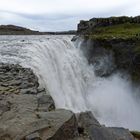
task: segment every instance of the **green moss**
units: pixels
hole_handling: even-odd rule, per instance
[[[90,37],[88,38],[101,39],[120,39],[118,38],[123,39],[134,39],[132,38],[136,39],[134,38],[139,39],[140,37],[140,24],[132,23],[123,23],[125,24],[111,25],[113,26],[97,27],[93,28],[93,30],[90,30],[90,32],[88,36]]]
[[[140,41],[137,41],[135,44],[134,53],[139,54],[140,54]]]
[[[136,131],[131,131],[131,133],[133,136],[139,140],[140,140],[140,132]]]
[[[135,72],[134,74],[134,71],[131,75],[132,82],[133,81],[138,83],[139,81],[140,83],[140,74]]]

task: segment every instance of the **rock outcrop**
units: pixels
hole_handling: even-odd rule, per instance
[[[94,18],[88,21],[81,21],[78,26],[78,32],[81,37],[84,38],[82,48],[88,55],[87,60],[88,58],[89,63],[91,63],[95,65],[95,72],[97,69],[97,75],[102,76],[111,74],[115,69],[117,69],[128,72],[131,76],[133,81],[138,82],[140,82],[140,71],[139,73],[140,65],[140,16],[136,16],[138,17],[122,17],[100,18]],[[109,59],[112,61],[108,62],[108,60]]]
[[[134,23],[138,24],[136,23],[140,24],[140,16],[133,17],[121,16],[122,17],[117,17],[101,18],[93,18],[88,21],[81,20],[79,24],[78,25],[78,33],[81,33],[79,34],[84,33],[82,34],[86,33],[87,33],[87,34],[93,30],[94,30],[94,28],[98,27],[102,27],[115,25],[129,23]]]
[[[82,136],[83,135],[87,135],[90,140],[134,140],[134,139],[133,135],[129,132],[129,130],[122,128],[108,127],[104,127],[106,126],[100,125],[100,124],[92,114],[91,112],[84,112],[86,113],[81,113],[79,116],[78,120],[79,124],[79,127],[84,131],[81,131]]]
[[[61,139],[62,140],[73,139],[77,134],[77,123],[75,115],[70,111],[61,109],[55,110],[55,105],[53,100],[49,94],[45,89],[39,88],[38,78],[34,74],[31,69],[25,68],[20,67],[22,66],[16,65],[4,64],[0,64],[0,140],[53,140],[57,140]]]
[[[138,82],[140,81],[140,75],[139,71],[140,67],[140,48],[139,50],[140,41],[138,40],[134,40],[128,39],[130,40],[118,39],[107,40],[97,39],[90,39],[84,38],[84,40],[81,45],[81,49],[82,49],[89,62],[89,64],[93,64],[95,67],[95,71],[98,76],[104,76],[112,74],[113,71],[117,69],[118,70],[124,71],[130,74],[133,81]]]

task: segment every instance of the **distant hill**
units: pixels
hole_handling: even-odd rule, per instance
[[[77,32],[75,31],[70,31],[56,32],[41,32],[28,29],[23,27],[12,25],[0,25],[0,35],[44,35],[51,34],[55,35],[60,34],[74,34]]]
[[[38,34],[42,34],[38,31],[34,31],[26,28],[13,25],[0,25],[0,35],[27,35]]]

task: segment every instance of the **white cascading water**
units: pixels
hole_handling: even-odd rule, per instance
[[[140,120],[139,122],[140,114],[140,105],[138,102],[138,97],[137,99],[133,96],[135,91],[132,87],[130,82],[126,79],[122,78],[121,74],[117,73],[107,78],[102,78],[96,77],[93,70],[93,66],[89,66],[86,59],[83,55],[78,45],[75,46],[71,41],[72,36],[1,36],[0,41],[0,61],[6,63],[17,63],[23,66],[32,68],[39,78],[41,86],[45,87],[49,91],[55,102],[57,108],[64,108],[69,109],[75,112],[79,112],[89,110],[91,110],[93,113],[102,124],[106,124],[108,126],[114,126],[125,127],[131,129],[140,130]]]

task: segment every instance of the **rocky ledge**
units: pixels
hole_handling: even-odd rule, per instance
[[[22,67],[18,65],[0,64],[0,140],[121,140],[134,140],[133,134],[137,136],[133,131],[132,135],[127,129],[121,128],[109,128],[101,125],[94,117],[91,112],[87,112],[78,114],[74,114],[74,113],[68,110],[60,109],[55,109],[55,105],[53,100],[50,95],[49,92],[44,89],[39,87],[38,78],[34,74],[31,69]]]
[[[39,88],[38,79],[34,74],[31,69],[26,68],[22,68],[22,67],[18,65],[0,64],[0,140],[38,140],[43,140],[54,139],[56,140],[72,138],[75,136],[76,128],[76,119],[74,115],[71,111],[63,110],[61,109],[55,110],[55,105],[52,98],[49,94],[45,89]]]

